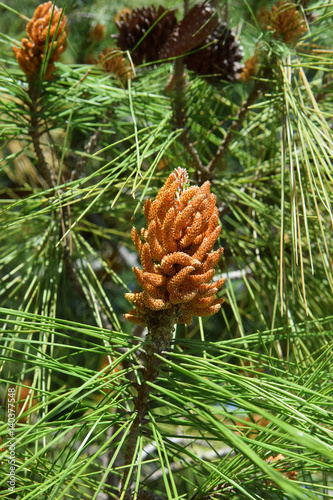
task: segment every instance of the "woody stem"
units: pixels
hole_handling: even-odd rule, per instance
[[[93,133],[89,138],[87,143],[84,147],[84,154],[78,161],[75,168],[71,174],[71,180],[80,178],[86,166],[89,156],[96,147],[102,135],[103,131],[103,127],[99,126]],[[106,117],[102,119],[102,125],[107,124],[109,118],[112,116],[113,110],[106,110]]]
[[[36,155],[37,163],[37,167],[39,171],[42,175],[46,181],[49,187],[55,187],[57,183],[56,179],[52,170],[47,163],[42,150],[40,142],[39,121],[38,117],[40,113],[39,108],[39,99],[40,95],[39,90],[37,86],[33,81],[29,85],[28,93],[31,100],[29,104],[30,112],[30,125],[31,123],[30,135]]]
[[[183,58],[177,58],[175,61],[175,71],[174,75],[175,87],[175,119],[177,128],[184,129],[180,137],[185,147],[192,159],[194,165],[199,172],[206,173],[207,170],[202,163],[198,153],[194,145],[189,139],[188,135],[186,109],[185,83],[184,68],[184,62]]]
[[[138,439],[145,425],[145,419],[149,410],[149,396],[152,389],[149,383],[157,380],[162,360],[155,355],[163,356],[170,346],[174,328],[175,318],[175,314],[169,311],[154,311],[147,320],[148,334],[145,341],[145,348],[144,363],[141,383],[137,388],[137,397],[134,398],[134,412],[136,415],[130,430],[130,436],[128,440],[125,458],[125,466],[129,466],[124,471],[121,483],[121,494],[120,498],[123,500],[129,500],[131,495],[131,487],[134,475],[133,466],[136,461],[138,452],[136,452]]]
[[[234,138],[235,132],[237,132],[246,116],[250,108],[256,101],[259,97],[262,91],[265,89],[268,76],[268,71],[263,70],[263,79],[258,79],[253,89],[249,95],[247,99],[243,104],[239,110],[236,117],[229,128],[227,133],[219,147],[214,157],[211,161],[207,168],[211,176],[218,165],[219,165],[227,151],[232,140]],[[226,166],[225,164],[224,168],[220,167],[223,170]]]

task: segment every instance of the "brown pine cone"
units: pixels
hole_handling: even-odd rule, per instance
[[[213,33],[209,35],[201,46],[197,47],[196,51],[188,55],[185,59],[185,63],[189,69],[200,75],[205,75],[211,81],[217,81],[221,80],[234,81],[239,79],[243,66],[240,62],[243,57],[243,50],[233,31],[227,27],[226,23],[220,23]]]
[[[136,66],[141,64],[145,61],[149,63],[157,62],[159,58],[158,55],[160,47],[164,44],[177,24],[177,20],[173,11],[167,11],[164,7],[159,6],[156,12],[155,5],[150,7],[136,8],[131,12],[126,11],[117,16],[115,22],[119,32],[117,44],[123,51],[130,50],[133,62]]]
[[[38,76],[42,66],[46,43],[47,45],[46,54],[47,65],[42,79],[48,80],[52,79],[55,68],[54,63],[60,59],[60,56],[67,46],[67,17],[62,13],[62,9],[54,6],[52,0],[37,7],[32,18],[27,25],[27,30],[28,38],[23,38],[21,42],[22,44],[21,48],[12,47],[20,67],[27,74],[28,81]]]
[[[22,46],[20,49],[13,47],[18,62],[29,80],[38,76],[43,62],[46,42],[47,43],[46,56],[48,63],[43,78],[46,80],[51,80],[55,69],[54,63],[59,60],[60,56],[67,46],[67,18],[62,13],[63,10],[53,5],[52,0],[37,7],[33,17],[29,22],[27,26],[28,39],[23,37],[22,42]]]
[[[173,58],[185,54],[200,45],[214,30],[218,23],[217,15],[215,9],[210,4],[202,3],[196,5],[188,12],[184,18],[174,30],[171,34],[166,42],[161,48],[159,54],[161,59]]]

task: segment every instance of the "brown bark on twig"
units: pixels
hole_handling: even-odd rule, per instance
[[[123,495],[123,500],[130,500],[131,496],[131,486],[133,481],[134,473],[131,467],[136,461],[135,451],[137,442],[149,410],[149,395],[151,388],[147,382],[154,382],[158,377],[158,370],[162,360],[155,355],[164,355],[170,346],[176,318],[167,310],[165,311],[156,311],[150,315],[147,321],[148,327],[148,334],[145,342],[146,348],[144,359],[144,364],[141,384],[137,386],[137,396],[134,400],[134,411],[136,415],[131,427],[130,434],[127,444],[127,448],[125,458],[125,465],[128,466],[125,470],[122,478],[120,496]]]
[[[39,121],[39,108],[38,110],[39,102],[39,91],[37,85],[32,82],[29,85],[29,89],[28,93],[31,100],[29,104],[30,112],[30,123],[31,125],[30,134],[36,155],[37,163],[37,167],[39,171],[46,181],[49,187],[56,187],[57,181],[53,171],[46,161],[42,150],[40,142]]]
[[[175,61],[175,71],[174,75],[175,91],[175,99],[174,103],[175,119],[177,128],[184,129],[180,137],[180,138],[189,154],[197,171],[201,172],[202,174],[207,175],[208,170],[202,163],[198,153],[196,149],[189,139],[188,135],[188,131],[186,128],[187,119],[186,112],[185,81],[184,70],[184,62],[182,58],[177,58]]]
[[[101,137],[103,131],[103,127],[99,126],[95,132],[90,136],[88,141],[84,148],[84,154],[78,161],[75,168],[72,172],[71,176],[71,180],[78,179],[80,178],[86,166],[89,156],[96,147]],[[104,119],[101,120],[103,125],[107,123],[109,118],[112,116],[113,110],[107,110],[106,115]]]
[[[237,132],[246,116],[249,109],[256,101],[266,86],[266,82],[267,74],[265,79],[258,79],[253,89],[247,99],[243,104],[239,110],[235,119],[229,128],[227,133],[219,147],[214,157],[209,164],[207,168],[210,176],[212,176],[214,171],[218,167],[227,151],[231,142],[234,137],[235,132]]]
[[[76,165],[76,168],[72,171],[71,176],[71,180],[78,179],[80,178],[85,168],[90,154],[95,149],[100,138],[102,133],[102,127],[100,126],[90,137],[87,144],[84,148],[84,155],[79,159]]]

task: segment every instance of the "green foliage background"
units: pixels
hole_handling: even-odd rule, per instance
[[[144,331],[124,321],[123,314],[131,308],[123,294],[137,287],[131,267],[138,262],[130,236],[132,225],[143,228],[142,204],[147,197],[154,197],[171,171],[179,166],[187,168],[194,183],[200,176],[173,120],[174,99],[165,89],[174,64],[137,68],[135,78],[126,86],[86,60],[90,52],[96,57],[101,49],[113,42],[108,36],[117,32],[112,18],[125,5],[99,1],[58,2],[70,19],[69,46],[57,68],[57,79],[43,84],[43,152],[58,171],[58,190],[50,189],[36,168],[36,159],[29,134],[30,118],[27,108],[27,84],[11,49],[25,34],[25,26],[39,2],[0,2],[0,128],[1,132],[0,169],[0,303],[1,325],[0,373],[3,405],[0,428],[3,445],[8,441],[6,398],[9,385],[16,388],[18,400],[25,387],[25,402],[16,424],[16,495],[8,491],[8,450],[1,451],[0,486],[2,498],[38,499],[96,499],[117,498],[126,441],[130,434],[135,386],[141,375],[139,354]],[[216,275],[227,277],[223,292],[226,300],[219,314],[176,329],[173,348],[166,358],[158,380],[151,384],[148,419],[138,439],[133,498],[150,498],[148,491],[167,499],[233,498],[238,499],[323,499],[332,497],[333,447],[332,308],[332,153],[333,149],[332,26],[333,3],[312,1],[306,8],[315,15],[308,32],[293,49],[274,39],[257,24],[255,16],[260,3],[236,1],[218,7],[242,40],[246,60],[258,46],[269,62],[270,76],[261,97],[252,105],[215,172],[211,190],[217,195],[223,228],[219,243],[226,249]],[[256,81],[212,84],[189,72],[186,94],[188,134],[205,166],[212,160],[239,109],[254,88]],[[68,178],[82,156],[90,137],[100,127],[97,149],[90,151],[83,175],[75,181]],[[89,31],[96,22],[106,23],[106,38],[97,45],[87,42]],[[180,19],[184,5],[168,2],[163,5],[177,8]],[[273,464],[267,458],[284,456]],[[103,368],[106,355],[110,364]]]

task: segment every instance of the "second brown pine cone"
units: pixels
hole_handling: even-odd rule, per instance
[[[220,23],[218,26],[194,52],[185,58],[185,63],[188,68],[200,75],[206,76],[209,80],[214,81],[221,80],[234,81],[239,79],[244,64],[240,62],[243,57],[243,50],[233,31],[227,27],[227,23]]]

